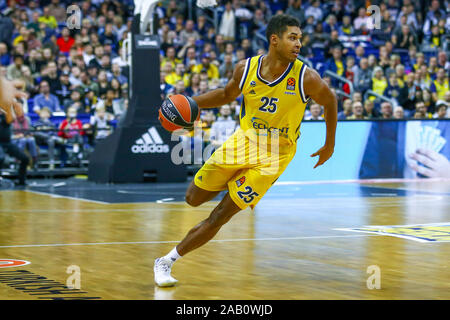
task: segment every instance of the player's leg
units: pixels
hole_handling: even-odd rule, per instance
[[[19,180],[18,184],[21,185],[25,185],[26,176],[27,172],[27,168],[29,161],[29,160],[26,154],[18,147],[12,143],[9,143],[5,145],[5,152],[7,153],[11,156],[19,160],[20,161],[19,172],[18,171]]]
[[[201,222],[190,230],[182,241],[165,256],[157,259],[155,261],[154,269],[155,281],[158,286],[174,286],[178,281],[170,275],[172,266],[175,261],[189,252],[203,245],[213,238],[224,224],[228,222],[237,212],[241,211],[241,208],[235,204],[229,195],[229,193],[227,193],[219,204],[214,208],[209,217]]]
[[[241,211],[241,208],[236,205],[228,193],[227,193],[219,204],[214,208],[209,217],[201,222],[190,230],[183,240],[178,244],[176,248],[179,255],[183,256],[189,252],[203,245],[215,236],[222,226],[230,220],[237,212]]]
[[[215,198],[220,192],[221,191],[211,191],[205,190],[195,185],[194,179],[190,184],[187,190],[185,197],[186,202],[190,205],[194,207],[196,207]]]

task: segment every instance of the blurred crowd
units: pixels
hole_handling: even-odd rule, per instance
[[[194,96],[225,85],[232,75],[235,64],[242,59],[267,52],[265,29],[269,20],[275,14],[285,13],[295,16],[301,23],[303,33],[301,59],[320,72],[339,98],[339,120],[430,118],[448,118],[450,114],[450,90],[449,85],[450,63],[450,0],[399,1],[395,0],[374,1],[356,0],[248,0],[218,1],[216,8],[202,10],[192,1],[162,0],[156,7],[161,45],[160,83],[162,98],[170,94],[183,94]],[[0,74],[10,79],[20,79],[20,85],[30,96],[24,103],[26,116],[15,121],[13,141],[21,148],[26,148],[32,157],[38,156],[33,145],[47,144],[50,154],[60,147],[62,156],[67,144],[81,156],[86,143],[94,147],[97,140],[105,138],[126,113],[128,102],[128,70],[122,56],[122,44],[130,31],[134,4],[132,0],[81,1],[49,0],[32,1],[18,0],[0,0]],[[202,111],[201,124],[212,144],[218,145],[226,139],[231,128],[237,128],[240,99],[221,108]],[[81,29],[69,29],[67,8],[75,3],[81,10]],[[305,113],[304,120],[322,120],[323,107],[311,101]],[[378,26],[365,10],[370,4],[379,6],[381,19]],[[40,134],[28,133],[27,129],[42,130]]]

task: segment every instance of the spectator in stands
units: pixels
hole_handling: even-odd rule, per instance
[[[166,82],[170,85],[175,86],[178,81],[180,80],[184,81],[185,86],[189,86],[189,74],[185,72],[185,65],[182,63],[178,63],[175,68],[175,71],[170,74],[166,76]]]
[[[220,65],[219,70],[220,78],[227,78],[227,73],[228,75],[229,71],[233,72],[234,68],[234,64],[232,59],[233,59],[231,54],[226,54],[224,57],[223,63]]]
[[[200,40],[200,36],[198,32],[194,29],[194,21],[192,20],[187,20],[184,29],[180,32],[179,36],[181,44],[182,43],[186,43],[188,39],[188,38],[192,37],[196,40],[194,41]]]
[[[211,57],[209,53],[204,53],[202,56],[201,64],[196,65],[193,69],[193,72],[197,73],[201,73],[204,69],[206,71],[208,75],[208,79],[219,79],[220,77],[219,71],[217,67],[213,64],[210,63],[210,59]]]
[[[387,88],[388,84],[386,79],[383,73],[383,71],[381,67],[376,67],[373,72],[372,77],[372,81],[371,90],[380,95],[383,95],[386,88]]]
[[[420,52],[416,54],[416,60],[414,64],[413,65],[413,69],[416,73],[419,69],[420,71],[421,66],[424,65],[426,66],[425,55],[421,52]]]
[[[375,55],[374,54],[370,54],[368,57],[368,65],[369,71],[370,69],[373,73],[373,70],[376,68],[374,67],[379,67],[377,59]]]
[[[65,72],[63,72],[60,74],[58,86],[54,92],[56,96],[57,96],[60,103],[60,105],[66,105],[65,101],[69,99],[72,91],[71,87],[72,87],[69,80],[69,74]]]
[[[324,15],[323,11],[320,6],[320,0],[313,0],[310,6],[306,9],[305,13],[306,17],[311,16],[315,17],[314,18],[314,23],[320,23],[322,20]]]
[[[176,57],[176,52],[174,47],[172,46],[171,46],[167,48],[165,57],[162,59],[161,64],[161,68],[162,66],[163,68],[166,63],[170,63],[171,67],[174,68],[175,68],[176,64],[181,62],[181,60],[177,58]]]
[[[343,18],[341,26],[338,28],[339,34],[339,35],[343,35],[350,36],[354,34],[354,29],[351,22],[351,18],[349,15],[345,15]]]
[[[390,39],[390,35],[392,31],[393,31],[395,26],[395,22],[391,19],[391,15],[389,11],[390,10],[386,10],[381,12],[382,16],[380,27],[383,37],[382,35],[382,40],[386,40]]]
[[[108,45],[112,48],[110,49],[114,52],[118,52],[118,41],[117,36],[114,32],[113,25],[112,23],[107,23],[102,34],[100,34],[99,40],[102,45]]]
[[[450,91],[449,81],[445,71],[444,68],[439,68],[437,71],[436,76],[436,80],[432,81],[430,88],[432,95],[433,101],[435,102],[439,100],[443,100],[445,95],[445,93]]]
[[[303,33],[306,34],[313,35],[313,34],[315,30],[315,19],[313,15],[306,15],[306,21],[302,29]]]
[[[361,34],[364,28],[366,28],[369,22],[369,18],[366,13],[366,8],[364,7],[360,7],[358,10],[358,15],[356,19],[354,19],[353,24],[355,32],[355,33],[360,34]]]
[[[445,119],[447,118],[447,114],[448,104],[443,101],[438,101],[436,105],[436,112],[433,118],[441,119]]]
[[[219,27],[219,34],[223,35],[225,41],[233,41],[235,40],[236,28],[236,20],[235,13],[233,9],[231,1],[227,1],[225,5],[225,10],[223,14],[222,15]]]
[[[289,0],[288,8],[287,9],[285,13],[294,17],[300,22],[300,26],[301,24],[302,26],[305,21],[305,13],[301,6],[302,6],[302,1],[300,0]]]
[[[447,73],[450,72],[450,62],[445,51],[439,51],[438,56],[438,68],[443,68]]]
[[[338,39],[339,35],[338,31],[336,30],[332,30],[334,31],[331,31],[330,39],[326,41],[324,47],[329,49],[328,50],[324,50],[324,56],[327,60],[333,56],[333,51],[336,47],[340,48],[343,54],[346,54],[347,51],[344,48],[342,42]]]
[[[424,102],[420,101],[416,103],[416,109],[414,114],[414,118],[417,119],[425,119],[432,118],[432,114],[428,112],[427,108]]]
[[[45,7],[44,7],[43,11],[43,15],[38,19],[39,22],[44,23],[45,23],[47,27],[51,29],[55,29],[57,26],[57,21],[54,16],[51,15],[49,6]]]
[[[99,141],[107,137],[111,132],[112,128],[111,123],[114,119],[114,116],[111,114],[106,112],[104,106],[100,104],[95,110],[95,114],[90,117],[90,128],[93,132],[92,134],[94,139],[93,144],[94,146]]]
[[[408,74],[405,83],[404,91],[405,96],[403,96],[404,100],[401,104],[406,112],[407,117],[413,111],[415,107],[416,97],[416,92],[421,88],[415,84],[415,73],[413,73],[413,72]]]
[[[27,168],[29,160],[25,153],[20,150],[16,145],[11,142],[11,124],[13,121],[13,116],[9,113],[6,114],[0,113],[0,169],[2,169],[5,158],[5,153],[19,160],[20,162],[18,173],[18,183],[15,185],[21,186],[25,186],[26,184]]]
[[[40,94],[39,94],[34,97],[33,110],[34,112],[39,113],[39,110],[44,107],[48,107],[52,112],[52,113],[62,111],[61,108],[58,98],[54,95],[50,93],[50,87],[47,81],[45,81],[45,80],[41,82],[39,86],[40,90]]]
[[[339,112],[338,113],[338,120],[344,120],[351,116],[352,112],[352,104],[353,104],[351,99],[345,99],[343,103],[343,110]]]
[[[75,165],[79,166],[82,158],[83,138],[84,134],[82,122],[77,119],[77,111],[75,107],[70,107],[67,111],[67,118],[61,122],[59,127],[58,136],[64,139],[68,143],[72,145],[74,156],[72,160],[75,164]]]
[[[59,48],[59,51],[63,53],[69,53],[70,50],[73,45],[74,45],[75,41],[70,35],[70,32],[68,28],[63,28],[61,35],[57,40],[57,44]]]
[[[400,82],[397,76],[398,75],[391,73],[388,79],[388,85],[384,91],[383,95],[389,98],[394,101],[395,101],[394,105],[403,105],[407,98],[407,89],[404,85],[402,86],[401,87]]]
[[[231,115],[231,109],[229,105],[223,105],[220,109],[220,115],[214,123],[212,123],[209,136],[210,136],[210,141],[212,145],[213,145],[215,149],[219,148],[235,131],[238,125]]]
[[[338,35],[338,22],[336,16],[333,14],[329,14],[331,15],[328,15],[324,23],[323,24],[323,31],[326,33],[330,33],[335,30]]]
[[[348,117],[345,119],[350,120],[358,120],[369,119],[365,116],[364,115],[364,111],[363,104],[360,102],[354,102],[352,105],[352,114]]]
[[[381,117],[381,113],[376,109],[374,107],[374,103],[372,100],[368,99],[367,98],[364,102],[364,115],[369,119],[375,119]]]
[[[11,80],[16,79],[18,79],[22,77],[21,67],[24,65],[24,59],[22,55],[15,54],[13,59],[13,63],[8,66],[7,69],[7,78]]]
[[[173,86],[172,86],[166,82],[165,77],[166,79],[167,74],[165,70],[161,70],[160,73],[160,85],[161,95],[161,99],[164,100],[166,96],[174,90]]]
[[[440,4],[439,0],[432,0],[429,9],[426,14],[424,26],[423,24],[423,32],[426,36],[430,33],[432,25],[433,26],[438,25],[440,19],[446,15],[444,10],[440,8]]]
[[[251,43],[249,39],[246,38],[241,41],[241,45],[240,47],[245,53],[245,57],[248,58],[252,57],[254,55],[253,50],[251,46]]]
[[[28,116],[22,116],[15,119],[12,124],[13,133],[12,138],[12,143],[16,145],[21,151],[27,150],[31,157],[33,165],[35,166],[37,161],[37,148],[35,139],[30,131],[31,121]]]
[[[40,110],[39,115],[39,119],[32,125],[35,131],[33,135],[38,145],[48,145],[49,169],[54,169],[55,161],[55,146],[60,150],[61,154],[61,159],[64,164],[67,156],[64,145],[63,139],[57,136],[57,129],[54,123],[50,120],[51,112],[46,106]]]
[[[48,62],[46,67],[42,71],[42,80],[47,82],[49,84],[51,93],[55,93],[57,91],[60,84],[59,81],[57,65],[54,61],[49,61],[51,62]]]
[[[389,102],[383,102],[381,105],[381,118],[384,119],[392,119],[393,111],[392,104]]]
[[[401,33],[398,35],[394,34],[391,40],[395,47],[397,48],[404,49],[408,49],[411,45],[417,46],[417,39],[415,35],[411,33],[411,27],[407,25],[402,25],[401,28]]]
[[[371,88],[372,80],[372,73],[369,67],[367,58],[362,58],[359,63],[359,67],[355,75],[354,83],[355,85],[355,89],[359,91],[364,92],[369,89]]]
[[[342,49],[338,46],[339,47],[335,47],[332,49],[332,53],[333,57],[326,62],[325,70],[328,70],[333,72],[342,77],[345,75],[345,65],[342,59]],[[333,79],[332,83],[336,86],[337,85],[337,81]]]
[[[428,64],[428,71],[431,79],[436,79],[438,68],[438,66],[437,57],[433,56],[431,57],[430,58]],[[431,83],[430,84],[431,86]]]
[[[324,120],[324,118],[322,116],[323,107],[316,103],[312,103],[310,106],[310,114],[309,116],[305,116],[305,120]]]
[[[178,80],[175,84],[174,89],[175,87],[174,94],[178,94],[190,96],[191,94],[186,89],[186,87],[183,80]]]
[[[112,65],[112,76],[116,79],[118,80],[121,85],[128,83],[128,79],[124,74],[123,76],[122,71],[119,65],[120,64],[114,63]]]
[[[77,109],[77,113],[83,113],[84,109],[84,105],[82,93],[83,89],[79,87],[73,90],[70,94],[70,98],[65,100],[65,101],[63,105],[65,111],[67,111],[69,107],[73,106],[75,105]]]
[[[422,99],[418,101],[422,101],[425,105],[425,106],[429,113],[430,112],[434,112],[435,108],[435,102],[434,102],[432,97],[432,93],[429,88],[422,91]]]
[[[393,113],[393,117],[398,120],[404,120],[405,118],[404,110],[402,106],[396,106],[394,109]]]

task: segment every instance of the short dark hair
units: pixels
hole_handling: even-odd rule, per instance
[[[288,26],[295,26],[300,28],[300,24],[299,20],[292,16],[283,14],[280,14],[275,16],[271,18],[267,26],[266,33],[266,37],[269,43],[270,43],[270,38],[272,34],[277,34],[280,38],[285,31],[286,31]]]

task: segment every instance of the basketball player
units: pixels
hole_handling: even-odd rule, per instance
[[[324,117],[326,121],[326,144],[311,156],[320,156],[314,168],[321,165],[331,157],[334,151],[337,116],[337,100],[324,80],[314,71],[297,59],[301,46],[302,34],[298,20],[288,15],[276,15],[269,21],[266,34],[270,44],[268,54],[254,57],[239,62],[236,66],[232,77],[225,87],[211,91],[193,98],[200,108],[214,108],[230,103],[243,93],[243,100],[240,111],[240,128],[212,155],[195,176],[186,193],[186,202],[190,205],[196,207],[214,198],[220,191],[228,189],[227,193],[209,217],[191,229],[182,241],[165,256],[155,260],[154,271],[155,281],[158,286],[172,286],[178,281],[171,276],[172,264],[183,256],[206,243],[215,236],[219,229],[237,213],[249,206],[253,208],[285,169],[294,156],[297,148],[296,142],[300,135],[299,128],[308,100],[312,99],[318,104],[324,106]],[[263,147],[270,149],[265,158],[260,157],[256,163],[248,161]],[[224,155],[228,155],[230,150],[235,156],[245,154],[245,161],[223,161]],[[264,146],[260,141],[266,138]]]
[[[18,118],[23,115],[22,105],[15,99],[26,98],[26,94],[20,90],[16,89],[14,82],[8,80],[0,76],[0,113],[4,113],[9,116],[12,112],[13,109],[15,114]]]

